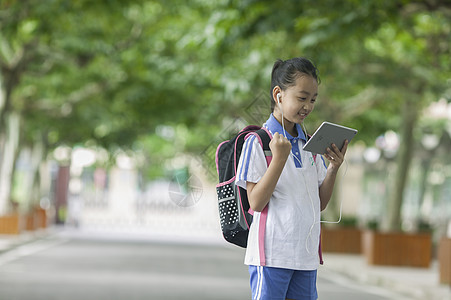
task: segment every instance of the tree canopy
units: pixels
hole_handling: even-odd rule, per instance
[[[138,136],[152,133],[159,124],[185,124],[192,129],[204,129],[206,124],[218,129],[222,118],[233,117],[259,92],[268,90],[269,71],[275,59],[302,55],[312,58],[320,69],[322,80],[318,118],[345,121],[362,129],[359,137],[369,142],[379,133],[395,125],[397,114],[406,93],[417,94],[420,87],[431,91],[431,97],[443,91],[449,71],[449,8],[444,1],[380,1],[374,2],[336,1],[289,1],[282,5],[276,1],[217,1],[214,5],[201,0],[183,4],[147,1],[79,1],[75,3],[59,0],[36,3],[29,1],[7,1],[2,5],[1,26],[3,85],[7,94],[12,87],[10,108],[24,113],[33,130],[42,130],[32,121],[47,125],[50,142],[75,143],[91,139],[107,147],[112,145],[129,146]]]

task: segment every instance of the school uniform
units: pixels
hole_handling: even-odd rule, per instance
[[[272,195],[266,209],[261,212],[255,212],[249,232],[248,243],[245,258],[245,264],[250,266],[251,282],[256,279],[258,290],[253,291],[255,299],[265,288],[260,281],[265,272],[276,271],[288,272],[295,271],[308,271],[316,277],[316,270],[319,266],[320,260],[318,250],[320,239],[320,208],[319,189],[326,175],[326,166],[323,159],[319,154],[315,159],[312,153],[301,150],[306,142],[306,138],[299,124],[296,124],[297,136],[293,137],[286,132],[287,138],[292,145],[292,149]],[[251,135],[245,141],[238,166],[236,178],[236,184],[246,189],[246,181],[257,183],[263,176],[267,169],[267,163],[264,153],[256,136]],[[272,114],[263,126],[273,135],[277,132],[284,135],[283,128]],[[277,277],[283,276],[279,273]],[[263,297],[260,299],[271,299]]]

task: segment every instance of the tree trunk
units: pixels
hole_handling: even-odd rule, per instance
[[[1,73],[0,75],[0,181],[1,179],[1,173],[2,165],[4,158],[4,152],[6,140],[6,133],[5,129],[6,127],[6,123],[4,119],[4,114],[6,107],[6,95],[5,91],[3,87],[3,83]],[[1,201],[0,206],[1,207]],[[1,213],[1,208],[0,211]]]
[[[12,111],[11,97],[13,88],[17,82],[17,72],[11,72],[8,75],[0,74],[0,215],[6,213],[9,208],[10,200],[11,187],[13,176],[15,163],[18,153],[19,140],[20,116]],[[4,72],[4,66],[1,64],[1,71]]]
[[[401,230],[401,211],[405,187],[407,182],[408,174],[413,154],[414,142],[413,133],[417,120],[420,104],[414,100],[409,100],[404,103],[402,115],[401,139],[396,161],[397,166],[394,179],[389,193],[387,207],[388,210],[385,218],[382,224],[382,231],[397,231]]]
[[[15,113],[10,113],[6,118],[6,133],[4,145],[3,154],[2,155],[3,159],[0,170],[0,215],[5,214],[9,210],[10,202],[10,198],[13,176],[14,175],[15,163],[18,155],[19,143],[20,121],[20,116]]]
[[[34,204],[39,205],[42,197],[41,182],[41,168],[43,161],[45,157],[46,150],[43,142],[39,140],[35,144],[33,148],[32,159],[33,170],[32,183],[32,189],[31,187],[32,193],[30,200],[32,205]]]
[[[44,157],[44,146],[42,142],[38,140],[34,142],[31,148],[26,148],[22,149],[22,153],[25,154],[24,157],[25,161],[28,166],[25,178],[23,185],[24,193],[24,207],[22,207],[28,211],[30,211],[40,204],[39,203],[41,197],[40,182],[40,167]]]

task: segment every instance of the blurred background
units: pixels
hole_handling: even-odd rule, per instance
[[[228,0],[206,1],[60,0],[30,1],[0,0],[0,235],[0,239],[55,227],[102,235],[116,233],[149,237],[160,240],[197,241],[222,244],[216,195],[215,151],[218,144],[249,124],[261,125],[270,113],[270,74],[274,60],[302,56],[312,59],[319,69],[321,81],[316,109],[306,122],[307,131],[312,134],[323,120],[358,129],[359,133],[352,142],[331,203],[323,215],[323,220],[336,221],[342,205],[342,222],[324,227],[334,231],[342,227],[358,229],[358,253],[368,255],[376,232],[427,236],[426,256],[433,260],[438,259],[442,241],[449,242],[451,234],[451,4],[448,0],[344,1],[242,1]],[[344,242],[331,239],[324,242],[330,251],[349,251],[332,247]],[[371,257],[368,264],[378,264]]]

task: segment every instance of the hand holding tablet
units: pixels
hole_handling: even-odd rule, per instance
[[[332,123],[328,122],[323,122],[304,146],[303,150],[318,154],[325,154],[327,148],[334,144],[341,150],[344,144],[345,140],[351,141],[353,137],[357,134],[358,130]]]

